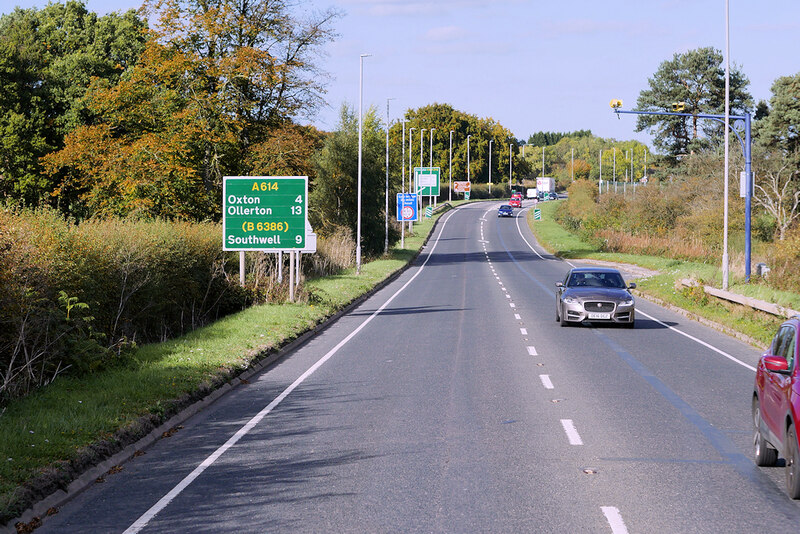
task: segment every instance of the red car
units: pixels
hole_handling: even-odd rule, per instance
[[[522,207],[522,195],[519,193],[513,193],[509,201],[509,205],[513,207],[520,208]]]
[[[800,420],[800,372],[795,364],[797,360],[797,340],[800,327],[800,317],[795,316],[782,324],[769,349],[761,358],[757,367],[752,405],[752,413],[754,424],[754,460],[757,466],[775,466],[779,453],[785,460],[785,485],[789,496],[794,499],[800,498],[800,446],[797,425]]]

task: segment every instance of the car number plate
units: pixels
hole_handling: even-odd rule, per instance
[[[609,319],[611,318],[611,314],[609,313],[588,313],[588,318],[591,319]]]

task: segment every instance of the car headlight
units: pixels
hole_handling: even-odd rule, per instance
[[[634,300],[632,297],[621,302],[620,306],[630,306],[634,305]]]
[[[568,304],[573,304],[577,302],[577,301],[578,300],[571,296],[567,296],[563,298],[563,301]]]

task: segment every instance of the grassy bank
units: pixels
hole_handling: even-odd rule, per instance
[[[266,355],[332,315],[407,264],[418,251],[433,227],[435,218],[416,223],[413,236],[406,236],[404,249],[393,248],[388,255],[363,264],[360,276],[352,269],[333,276],[306,281],[303,290],[308,299],[306,303],[260,305],[230,316],[171,341],[143,346],[117,366],[79,379],[64,377],[31,395],[10,403],[0,417],[0,525],[16,517],[35,501],[65,486],[87,468],[143,436],[179,410],[223,384]]]
[[[706,295],[701,291],[681,287],[677,281],[686,277],[713,283],[720,278],[719,265],[677,260],[663,257],[633,254],[604,252],[556,223],[553,216],[561,201],[538,204],[542,211],[542,220],[534,222],[532,214],[529,210],[528,222],[541,245],[553,254],[569,259],[590,259],[633,264],[658,271],[659,275],[637,280],[637,289],[641,292],[738,331],[763,344],[768,344],[783,319],[743,306],[722,301]],[[781,292],[755,284],[737,284],[729,288],[733,291],[794,308],[800,301],[800,294]]]

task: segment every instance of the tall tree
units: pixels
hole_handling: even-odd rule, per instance
[[[143,7],[155,22],[140,60],[117,84],[97,82],[85,101],[97,118],[94,124],[75,131],[62,151],[47,158],[50,171],[64,176],[59,195],[77,195],[91,212],[100,211],[123,215],[135,211],[157,216],[214,219],[220,218],[222,175],[246,174],[265,162],[252,154],[254,150],[264,156],[274,129],[286,127],[292,117],[312,112],[320,101],[323,88],[312,59],[322,43],[332,38],[330,24],[338,12],[328,11],[310,20],[296,19],[287,0],[154,0]]]
[[[333,234],[340,227],[348,228],[356,237],[357,217],[358,138],[358,117],[355,111],[343,104],[336,131],[329,135],[322,148],[314,157],[316,179],[313,184],[310,201],[312,225],[316,230],[325,235]],[[375,107],[370,107],[363,116],[361,212],[362,245],[365,255],[376,255],[383,252],[385,233],[384,211],[385,197],[385,134]],[[397,240],[396,231],[392,228],[390,234],[390,244]],[[390,201],[390,209],[395,203]]]
[[[724,69],[722,52],[710,47],[696,49],[682,54],[675,53],[671,60],[662,62],[655,74],[648,79],[649,89],[641,91],[635,109],[639,111],[672,111],[671,104],[679,102],[685,102],[685,112],[693,115],[689,117],[642,115],[638,117],[636,131],[647,130],[654,135],[653,143],[657,148],[673,157],[705,147],[710,139],[701,137],[701,133],[718,138],[721,133],[721,127],[718,123],[701,119],[696,116],[701,113],[722,113],[724,109]],[[752,99],[747,90],[750,81],[735,65],[730,71],[730,101],[732,114],[742,113],[752,107]]]
[[[758,144],[783,153],[787,157],[794,168],[792,174],[796,177],[800,176],[800,72],[792,76],[779,77],[773,84],[768,113],[757,123],[756,131]]]
[[[115,82],[128,67],[135,63],[143,48],[145,23],[132,9],[123,14],[112,13],[101,17],[88,11],[83,1],[70,0],[65,3],[51,3],[41,10],[20,8],[0,18],[0,158],[0,196],[25,205],[34,205],[49,201],[53,186],[51,178],[42,172],[39,158],[63,145],[64,136],[78,126],[91,120],[82,99],[94,77]]]

